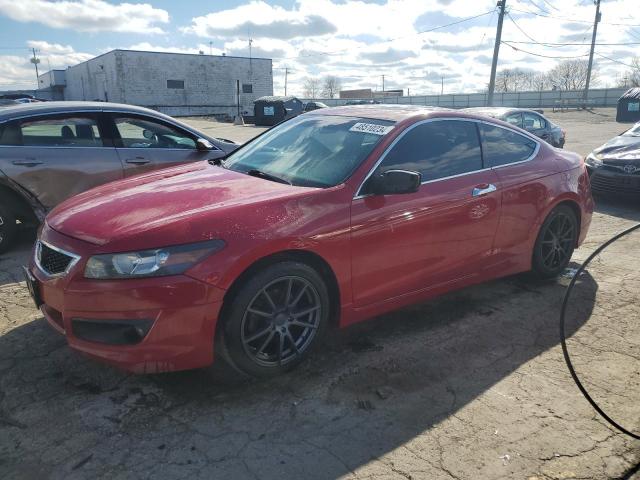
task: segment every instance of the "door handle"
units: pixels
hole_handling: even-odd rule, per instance
[[[35,166],[42,164],[43,162],[34,158],[25,158],[27,159],[20,160],[16,160],[12,162],[13,165],[22,166],[32,167]]]
[[[472,195],[473,197],[477,197],[485,195],[489,193],[495,192],[497,189],[495,185],[491,184],[485,184],[477,186],[472,190]]]
[[[150,160],[146,159],[146,158],[139,156],[140,157],[130,158],[126,159],[125,162],[129,164],[140,165],[142,165],[150,163]]]

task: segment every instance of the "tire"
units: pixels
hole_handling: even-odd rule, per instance
[[[0,204],[0,253],[7,251],[11,246],[15,237],[17,230],[16,217],[12,210],[9,206]]]
[[[294,261],[283,261],[264,268],[244,283],[223,313],[222,337],[217,343],[223,357],[231,366],[245,374],[256,377],[270,377],[291,370],[305,359],[324,334],[328,321],[330,302],[327,286],[317,271],[305,264]]]
[[[532,261],[532,271],[535,276],[542,279],[547,279],[556,277],[565,270],[570,260],[576,245],[578,233],[578,221],[573,209],[565,205],[560,205],[553,209],[542,224],[534,246]]]

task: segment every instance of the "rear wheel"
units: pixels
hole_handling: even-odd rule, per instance
[[[0,205],[0,253],[7,251],[10,247],[17,231],[16,216],[8,205]]]
[[[575,212],[568,206],[560,205],[551,211],[541,227],[534,247],[532,267],[534,274],[541,278],[552,278],[560,274],[568,265],[576,245],[578,233],[578,223]]]
[[[242,286],[225,313],[222,342],[222,353],[231,365],[242,372],[257,377],[272,376],[289,370],[297,365],[307,356],[324,332],[328,320],[329,308],[329,297],[327,287],[318,273],[306,264],[292,261],[285,261],[270,266],[255,275]]]

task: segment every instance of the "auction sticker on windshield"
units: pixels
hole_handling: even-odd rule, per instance
[[[349,130],[356,132],[367,133],[379,135],[384,135],[390,131],[394,126],[388,126],[373,124],[358,122],[353,125]]]

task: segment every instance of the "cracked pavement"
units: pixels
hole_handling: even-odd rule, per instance
[[[212,369],[135,377],[82,357],[68,349],[63,338],[49,328],[33,306],[21,278],[20,265],[27,261],[32,235],[26,231],[16,251],[0,256],[0,479],[209,479],[213,478],[398,479],[640,479],[640,443],[610,428],[581,396],[564,364],[558,337],[559,306],[570,278],[541,283],[520,275],[473,287],[383,316],[340,332],[334,332],[300,369],[279,378],[262,381],[241,379],[219,361]],[[639,231],[610,247],[582,276],[572,298],[567,321],[569,351],[586,386],[608,413],[630,430],[640,431],[640,275],[637,258],[640,254]],[[574,254],[573,268],[607,238],[640,220],[640,206],[600,199],[587,242]],[[569,129],[569,139],[579,135]]]

